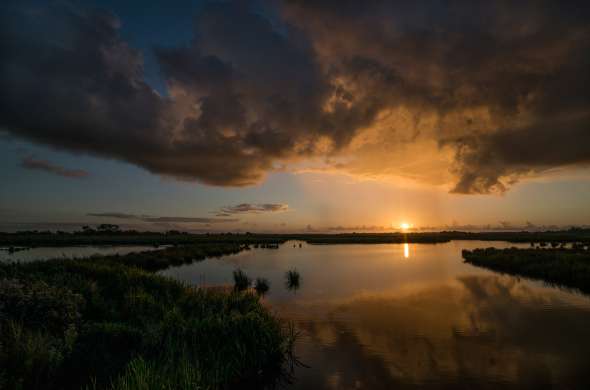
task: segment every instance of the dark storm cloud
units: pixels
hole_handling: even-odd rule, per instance
[[[191,217],[170,217],[168,216],[160,217],[145,215],[139,215],[114,212],[109,212],[105,213],[88,213],[87,216],[131,220],[135,220],[153,223],[207,223],[205,224],[221,223],[236,222],[240,220],[236,219],[231,219]]]
[[[57,165],[45,160],[40,160],[29,156],[24,158],[21,162],[21,167],[31,170],[38,170],[51,173],[60,176],[71,178],[85,178],[90,175],[87,171],[80,169],[71,169],[67,168]]]
[[[440,121],[434,134],[440,145],[453,148],[456,156],[454,170],[458,178],[454,191],[461,193],[479,193],[502,192],[521,175],[567,165],[584,165],[590,163],[590,76],[590,25],[588,21],[590,6],[587,2],[528,1],[515,3],[507,1],[479,2],[467,1],[407,2],[376,1],[371,3],[327,1],[292,1],[287,8],[290,19],[296,24],[298,20],[321,47],[326,57],[341,64],[341,75],[358,80],[385,107],[406,106],[419,113],[435,111]],[[485,107],[488,121],[494,124],[491,128],[480,118],[469,113]]]
[[[132,214],[123,213],[115,212],[108,212],[106,213],[88,213],[87,216],[96,217],[104,217],[122,219],[139,219],[142,217]]]
[[[541,123],[522,129],[503,129],[490,134],[460,138],[452,141],[457,147],[456,159],[460,178],[453,191],[459,193],[486,193],[492,191],[502,192],[506,190],[506,186],[515,181],[518,174],[533,171],[542,171],[561,166],[590,163],[590,131],[589,127],[590,117],[559,122],[547,119],[547,123]],[[501,182],[500,177],[508,177],[507,182]]]
[[[323,98],[333,99],[332,121],[326,122],[327,113],[319,113],[308,131],[318,122],[319,134],[328,134],[337,146],[345,144],[358,128],[371,122],[379,110],[399,106],[409,106],[418,112],[435,111],[444,118],[462,110],[485,108],[498,128],[482,129],[478,119],[463,115],[464,123],[441,124],[436,136],[441,145],[451,146],[456,151],[457,193],[502,191],[521,174],[565,165],[582,164],[590,162],[589,123],[589,51],[588,6],[581,2],[558,5],[554,2],[523,2],[516,5],[506,2],[477,3],[471,2],[439,2],[437,6],[409,5],[405,2],[374,2],[370,3],[315,1],[288,3],[285,9],[288,20],[318,46],[317,61],[325,65],[324,82],[316,85],[318,89],[333,88]],[[279,128],[292,130],[281,136],[295,134],[289,125]],[[334,88],[332,80],[345,80]],[[335,117],[341,121],[340,125],[332,126]],[[280,150],[275,144],[267,150]],[[273,136],[260,137],[271,141]],[[248,138],[256,138],[258,132]]]
[[[83,152],[130,161],[140,164],[163,151],[167,142],[159,122],[159,114],[162,110],[160,98],[143,81],[141,55],[118,38],[118,22],[111,14],[100,12],[84,12],[76,9],[59,7],[35,8],[5,7],[2,11],[0,33],[1,37],[0,52],[3,60],[0,66],[0,88],[3,92],[0,96],[0,125],[15,134],[34,141],[77,152]]]
[[[216,223],[221,223],[236,222],[240,220],[236,219],[230,219],[210,218],[188,217],[143,217],[142,220],[147,222],[162,223],[160,222],[167,223],[207,223],[211,224]]]
[[[247,213],[267,213],[287,211],[288,209],[288,204],[271,204],[273,203],[259,204],[243,203],[236,205],[232,206],[228,206],[221,208],[217,215],[230,216],[228,215]]]
[[[168,87],[168,96],[161,96],[144,82],[142,56],[119,37],[119,22],[111,13],[82,10],[64,5],[35,8],[5,5],[0,20],[0,127],[15,135],[58,148],[127,161],[155,173],[217,185],[253,185],[278,164],[308,157],[344,153],[355,135],[375,122],[380,112],[406,108],[417,118],[433,114],[437,116],[427,136],[454,152],[455,193],[503,192],[521,176],[563,166],[578,166],[590,163],[590,95],[586,86],[590,85],[590,7],[587,2],[523,1],[442,1],[434,2],[376,1],[368,2],[323,0],[273,2],[279,16],[270,21],[244,2],[205,4],[195,19],[194,38],[188,46],[154,49]],[[387,159],[383,160],[383,171],[389,170]]]

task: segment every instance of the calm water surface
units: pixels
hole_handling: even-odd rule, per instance
[[[295,381],[289,388],[300,389],[477,388],[539,388],[590,389],[590,298],[532,281],[495,273],[463,263],[460,249],[492,246],[507,247],[515,244],[495,242],[455,242],[443,244],[325,245],[305,245],[294,248],[291,241],[277,250],[259,249],[170,269],[161,273],[195,285],[216,285],[232,283],[232,271],[240,267],[251,277],[265,277],[271,281],[271,289],[263,300],[282,317],[293,321],[301,334],[296,347],[296,355],[307,367],[295,368]],[[284,272],[295,267],[301,274],[301,287],[294,292],[285,287]]]
[[[152,246],[135,246],[116,245],[112,246],[80,246],[58,247],[42,247],[32,248],[11,253],[6,250],[8,248],[0,248],[0,261],[28,262],[36,260],[44,260],[56,258],[84,258],[96,255],[102,256],[118,254],[122,255],[134,252],[138,252],[157,249]]]

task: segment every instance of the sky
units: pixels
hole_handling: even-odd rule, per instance
[[[534,229],[590,225],[590,27],[590,5],[582,1],[349,1],[321,0],[125,2],[123,1],[5,1],[0,7],[0,231],[31,229],[77,229],[84,224],[116,223],[124,227],[153,230],[301,232],[392,231],[407,223],[414,229]]]

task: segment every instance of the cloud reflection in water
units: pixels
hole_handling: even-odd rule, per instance
[[[298,326],[305,332],[297,351],[303,362],[315,362],[315,367],[297,370],[295,388],[308,388],[323,383],[325,388],[361,388],[376,389],[408,386],[433,387],[466,386],[476,383],[478,387],[494,388],[500,386],[527,388],[542,388],[553,383],[560,386],[590,384],[590,379],[585,366],[587,352],[590,348],[590,309],[569,305],[563,305],[558,294],[551,294],[544,290],[537,290],[508,277],[496,276],[465,276],[451,283],[406,294],[390,295],[383,294],[357,298],[342,304],[325,305],[325,318],[318,319],[316,312],[308,318],[300,317]]]

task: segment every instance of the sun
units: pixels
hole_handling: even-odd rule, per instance
[[[406,222],[403,222],[398,226],[402,229],[400,230],[406,231],[410,229],[411,227],[411,225],[410,224]]]

